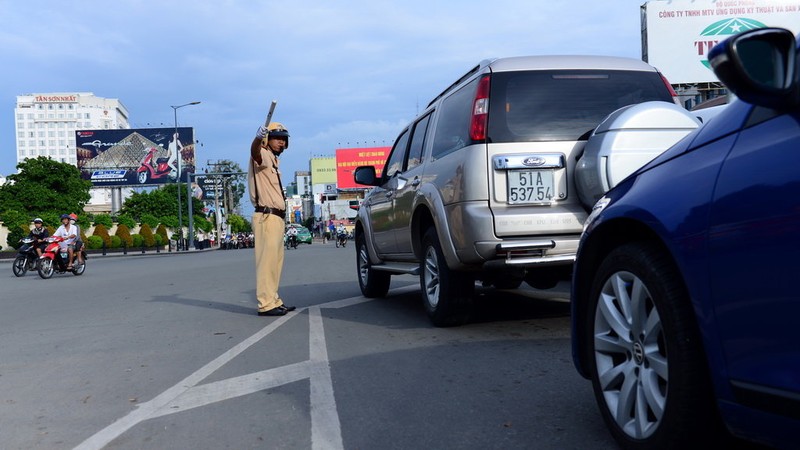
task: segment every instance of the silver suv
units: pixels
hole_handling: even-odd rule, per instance
[[[392,274],[419,274],[425,308],[435,326],[459,325],[468,320],[476,281],[506,289],[519,287],[523,281],[537,288],[547,288],[568,277],[587,212],[576,193],[575,166],[592,131],[612,112],[628,105],[651,101],[673,102],[674,91],[656,69],[635,59],[591,56],[535,56],[496,59],[480,63],[437,96],[418,117],[399,134],[380,175],[373,166],[358,167],[353,175],[357,183],[374,187],[360,207],[355,226],[358,278],[362,294],[368,297],[386,296]]]

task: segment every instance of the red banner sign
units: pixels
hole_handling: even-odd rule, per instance
[[[360,166],[375,166],[376,173],[380,174],[392,147],[373,147],[371,148],[358,148],[336,149],[336,162],[337,184],[338,189],[342,189],[363,188],[365,186],[357,185],[353,179],[353,173],[356,168]]]

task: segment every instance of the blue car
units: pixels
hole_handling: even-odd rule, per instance
[[[779,448],[800,448],[800,82],[797,38],[787,30],[767,28],[739,34],[713,47],[708,59],[720,80],[738,97],[715,117],[609,191],[593,208],[581,238],[572,280],[572,343],[574,362],[580,374],[591,381],[600,411],[612,435],[624,449],[719,448],[734,436]]]

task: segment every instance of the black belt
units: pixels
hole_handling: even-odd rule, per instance
[[[257,206],[256,208],[255,206],[255,211],[260,213],[269,214],[275,215],[283,219],[285,219],[285,210],[278,209],[269,207],[265,207]]]

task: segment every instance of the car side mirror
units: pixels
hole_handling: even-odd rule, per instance
[[[794,108],[800,104],[800,83],[798,79],[797,54],[795,37],[790,31],[779,28],[762,28],[741,33],[714,46],[709,53],[709,61],[717,77],[738,97],[747,103],[783,110]]]
[[[376,176],[375,166],[360,166],[355,169],[354,174],[354,179],[355,183],[363,185],[372,186],[376,186],[380,185],[380,177]]]

